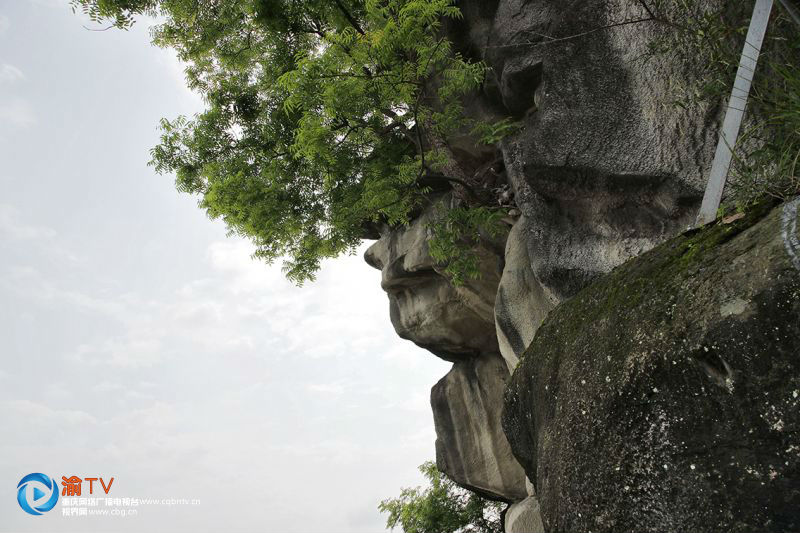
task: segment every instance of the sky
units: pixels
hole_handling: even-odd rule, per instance
[[[415,467],[434,456],[434,432],[428,390],[450,366],[395,335],[389,320],[388,297],[380,290],[380,273],[365,264],[360,254],[326,262],[316,282],[297,288],[285,280],[278,266],[252,260],[249,242],[227,235],[222,222],[209,220],[192,197],[175,192],[171,176],[157,176],[147,164],[150,148],[158,142],[158,119],[201,111],[203,101],[184,87],[182,68],[171,52],[150,46],[146,20],[129,31],[88,31],[89,22],[71,13],[67,0],[0,0],[0,449],[0,532],[86,531],[372,532],[386,529],[377,503],[423,481]],[[38,517],[25,513],[17,502],[17,482],[33,471],[43,473],[61,483],[63,477],[115,479],[107,497],[138,499],[135,515],[67,516],[70,498]],[[199,504],[167,504],[174,499],[199,500]],[[107,496],[94,484],[94,496]]]

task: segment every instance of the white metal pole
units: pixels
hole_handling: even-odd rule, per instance
[[[745,43],[725,116],[710,175],[696,223],[698,227],[715,220],[733,155],[733,151],[738,137],[760,51],[766,31],[774,0],[757,0],[750,23]]]

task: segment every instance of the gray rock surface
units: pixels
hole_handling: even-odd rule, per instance
[[[523,127],[494,147],[477,147],[468,133],[447,140],[452,160],[446,168],[455,168],[485,190],[502,187],[503,205],[509,197],[522,214],[505,244],[480,246],[482,278],[455,289],[428,255],[426,226],[434,214],[428,208],[408,226],[384,229],[378,242],[365,254],[368,262],[383,272],[382,285],[389,295],[391,320],[399,335],[455,364],[453,370],[433,389],[432,400],[437,427],[439,467],[465,486],[506,501],[521,501],[527,494],[498,473],[512,471],[517,463],[505,461],[492,419],[499,412],[493,392],[501,381],[498,373],[481,370],[489,361],[495,366],[499,353],[511,371],[547,313],[603,274],[682,231],[693,221],[715,145],[719,109],[713,106],[683,110],[673,105],[675,80],[690,81],[697,73],[665,56],[642,60],[653,37],[665,28],[651,23],[619,24],[646,16],[640,3],[628,0],[588,0],[566,4],[559,0],[459,0],[464,19],[444,21],[443,29],[463,56],[484,62],[490,69],[481,93],[464,99],[464,111],[472,118],[489,122],[512,118]]]
[[[511,373],[514,369],[520,357],[532,340],[537,329],[547,314],[558,303],[558,298],[550,293],[539,283],[532,269],[527,250],[527,219],[523,216],[514,225],[508,236],[505,253],[505,265],[498,288],[494,307],[496,330],[500,351]]]
[[[503,390],[510,373],[499,353],[494,320],[494,301],[502,269],[502,243],[485,243],[476,250],[480,257],[481,277],[454,288],[428,253],[428,225],[437,214],[432,204],[407,226],[383,230],[381,237],[365,254],[366,262],[382,270],[382,286],[389,296],[391,320],[398,334],[444,359],[455,363],[451,371],[434,386],[430,394],[437,437],[436,448],[437,466],[459,484],[493,499],[515,502],[526,497],[525,474],[513,456],[500,424]],[[448,203],[450,196],[446,195],[441,200]]]
[[[538,101],[524,117],[525,130],[502,143],[507,176],[516,194],[516,203],[528,222],[526,236],[528,253],[535,276],[545,290],[560,300],[572,295],[597,276],[687,228],[694,218],[716,140],[716,113],[711,109],[685,111],[671,104],[675,97],[673,80],[691,78],[693,73],[665,58],[641,59],[653,37],[654,25],[642,23],[591,32],[594,28],[643,17],[635,2],[588,1],[572,4],[570,10],[557,0],[525,2],[521,0],[500,2],[487,57],[503,80],[537,72],[523,94],[533,94]],[[556,45],[544,45],[542,35],[567,39]],[[532,44],[508,49],[510,43]],[[504,90],[504,101],[515,97],[505,94],[510,88]],[[569,38],[589,32],[581,38]]]
[[[627,0],[587,0],[566,5],[560,0],[459,1],[465,17],[449,31],[458,48],[467,56],[484,61],[490,69],[481,99],[471,100],[465,111],[480,120],[518,119],[522,129],[499,144],[503,174],[513,190],[517,206],[527,220],[524,236],[533,275],[549,297],[560,301],[572,295],[597,276],[688,228],[695,216],[717,139],[718,107],[710,105],[684,109],[674,105],[677,83],[690,83],[703,67],[680,63],[668,55],[647,55],[653,39],[669,28],[652,22],[624,23],[648,17],[640,3]],[[471,168],[475,158],[486,158],[485,154],[470,153],[461,164]]]
[[[365,252],[365,260],[372,266],[382,271],[382,287],[389,295],[391,321],[399,336],[412,341],[421,347],[448,361],[467,359],[485,353],[496,353],[498,349],[494,328],[494,303],[502,267],[502,243],[481,245],[476,250],[480,258],[480,279],[470,280],[458,287],[453,286],[429,254],[428,241],[430,234],[428,226],[436,217],[436,204],[440,201],[447,205],[451,197],[446,195],[440,198],[432,198],[432,203],[408,225],[383,229],[380,239]]]
[[[698,66],[681,64],[668,55],[648,56],[649,45],[667,27],[651,22],[619,24],[648,17],[640,3],[623,0],[588,0],[567,6],[558,0],[460,1],[465,19],[450,30],[451,37],[465,55],[484,61],[491,69],[481,98],[469,102],[467,113],[484,120],[517,119],[523,128],[499,144],[503,172],[523,216],[507,242],[504,276],[496,299],[495,314],[500,349],[511,369],[548,310],[606,272],[686,229],[694,219],[716,143],[719,109],[712,105],[683,109],[675,105],[677,79],[687,84],[699,74]]]
[[[514,452],[535,484],[547,532],[779,532],[800,531],[800,273],[798,223],[799,200],[776,209],[761,208],[738,221],[684,234],[630,261],[560,305],[548,315],[514,373],[506,394],[503,423]]]
[[[461,485],[492,499],[510,501],[519,501],[527,496],[524,471],[514,458],[501,426],[500,414],[506,381],[510,377],[503,359],[497,354],[486,354],[474,359],[456,363],[450,372],[432,388],[431,399],[437,436],[436,445],[437,466]]]
[[[509,506],[505,514],[505,533],[545,533],[540,513],[540,506],[538,501],[535,497],[531,496],[530,497]]]

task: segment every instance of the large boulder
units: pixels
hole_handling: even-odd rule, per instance
[[[459,362],[431,389],[431,400],[437,437],[436,444],[436,458],[438,468],[449,475],[457,483],[491,499],[509,501],[519,501],[527,496],[524,471],[514,458],[501,426],[501,414],[503,394],[509,374],[502,357],[497,354],[487,354],[472,360]]]
[[[512,370],[548,310],[611,269],[687,229],[696,215],[716,141],[720,107],[711,103],[685,108],[674,105],[678,83],[689,86],[702,74],[702,61],[690,65],[667,54],[651,54],[652,43],[675,28],[647,19],[649,15],[642,3],[625,0],[588,0],[566,6],[559,0],[459,1],[464,19],[448,26],[450,36],[463,55],[484,61],[489,70],[480,97],[471,100],[464,110],[473,118],[486,121],[513,119],[522,127],[497,145],[500,161],[492,164],[507,181],[521,216],[507,242],[505,268],[496,299],[495,316],[500,350]],[[671,7],[659,5],[659,13],[668,19]],[[719,0],[701,0],[698,4],[710,6]],[[471,152],[470,158],[486,158]],[[461,166],[473,168],[466,159]]]
[[[534,482],[547,532],[787,532],[800,530],[800,298],[800,246],[798,242],[798,200],[773,209],[761,207],[738,221],[688,232],[632,260],[555,308],[546,318],[513,375],[505,397],[503,424],[515,455]]]

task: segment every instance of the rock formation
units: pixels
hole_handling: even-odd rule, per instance
[[[505,399],[504,425],[515,454],[535,484],[546,532],[598,531],[619,533],[628,531],[783,532],[800,530],[800,302],[800,237],[798,233],[798,199],[771,211],[761,209],[738,221],[684,234],[628,262],[550,312],[514,374]]]
[[[497,74],[501,99],[517,110],[526,94],[529,98],[522,132],[503,141],[501,146],[507,177],[522,215],[507,243],[506,268],[497,298],[497,325],[501,348],[510,368],[530,341],[537,326],[550,309],[605,272],[687,228],[694,218],[716,140],[715,111],[712,107],[688,112],[672,105],[675,79],[690,79],[696,74],[686,65],[671,63],[668,57],[647,57],[647,48],[660,28],[654,23],[625,24],[601,30],[597,29],[647,17],[635,1],[591,1],[572,4],[569,10],[559,1],[499,1],[492,29],[486,37],[484,58]]]
[[[381,287],[389,294],[391,322],[400,337],[410,340],[445,360],[455,362],[488,353],[498,353],[497,342],[494,332],[494,302],[502,267],[502,243],[489,244],[475,250],[480,258],[481,277],[457,287],[449,282],[428,252],[429,225],[435,218],[437,209],[445,209],[450,205],[451,195],[433,196],[430,203],[409,225],[383,229],[379,239],[364,253],[367,263],[382,271]]]
[[[448,206],[450,194],[432,199],[431,204],[407,226],[384,228],[381,237],[365,254],[366,262],[382,271],[382,287],[389,295],[391,320],[398,334],[448,361],[454,362],[453,369],[432,388],[431,399],[437,436],[436,453],[438,467],[461,485],[493,499],[514,501],[526,498],[525,474],[513,456],[500,424],[502,396],[509,373],[499,352],[495,329],[493,307],[502,268],[502,244],[479,247],[481,277],[456,287],[445,277],[428,252],[429,225],[440,205]]]
[[[451,371],[432,388],[431,399],[437,436],[436,447],[437,466],[461,484],[486,497],[497,500],[516,501],[524,499],[528,496],[525,485],[525,475],[512,454],[498,417],[498,406],[502,404],[502,398],[509,373],[503,360],[496,352],[455,363]]]
[[[529,496],[523,500],[509,506],[504,517],[505,529],[506,533],[540,533],[544,531],[544,527],[542,523],[539,502],[535,496]]]
[[[624,506],[634,510],[639,503],[639,531],[676,530],[657,523],[657,517],[678,513],[667,508],[675,497],[643,483],[651,463],[629,466],[609,464],[624,439],[657,439],[656,428],[649,434],[633,419],[610,420],[613,396],[596,398],[589,419],[578,401],[544,402],[539,380],[560,380],[564,371],[555,362],[534,362],[530,351],[523,368],[515,371],[520,358],[549,314],[616,267],[687,230],[696,215],[716,142],[720,108],[713,105],[684,109],[674,105],[676,80],[688,84],[703,65],[686,65],[669,56],[649,55],[649,45],[670,26],[651,21],[641,2],[625,0],[590,0],[565,4],[559,0],[461,0],[462,20],[446,22],[443,29],[463,56],[486,63],[489,73],[481,92],[465,99],[465,113],[484,122],[513,118],[522,127],[493,147],[470,150],[469,134],[452,142],[452,163],[479,182],[491,168],[491,187],[500,185],[515,205],[515,219],[506,238],[479,245],[482,278],[454,288],[427,252],[428,230],[436,202],[453,203],[452,195],[438,196],[407,226],[382,229],[380,239],[368,250],[365,260],[383,272],[382,285],[389,295],[391,320],[398,334],[455,365],[431,392],[437,437],[437,466],[463,486],[495,499],[512,503],[506,514],[506,531],[610,531],[624,523],[624,515],[611,503],[618,488],[615,479],[630,475],[630,486],[639,491]],[[506,421],[513,448],[498,425],[504,386],[514,371],[513,390]],[[687,495],[681,504],[729,506],[708,481],[703,498]],[[644,380],[628,385],[624,367],[609,382],[635,396]],[[618,308],[619,317],[591,316],[600,327],[612,318],[624,326],[634,311]],[[725,366],[709,357],[706,370],[725,382]],[[611,442],[592,441],[590,427],[598,423]],[[675,456],[665,472],[674,477],[685,462]],[[588,469],[580,484],[569,481],[578,465]],[[547,428],[536,427],[528,417],[546,415]],[[596,495],[590,489],[589,474],[594,482],[608,481]],[[581,379],[578,362],[563,379]],[[721,388],[708,404],[723,408]],[[735,311],[742,305],[735,299],[719,303]],[[589,509],[588,504],[609,508],[607,515]],[[588,332],[583,332],[584,350],[592,350]],[[590,454],[578,461],[573,445]],[[592,453],[591,442],[609,456]],[[770,465],[757,462],[760,474]],[[640,518],[652,510],[652,522]],[[571,393],[583,390],[569,383]],[[587,368],[603,361],[588,361]]]
[[[522,215],[506,242],[505,268],[495,306],[499,347],[511,370],[547,312],[598,276],[688,228],[696,214],[717,137],[718,108],[710,105],[689,110],[674,106],[676,79],[685,84],[696,78],[700,67],[680,63],[670,57],[649,54],[650,44],[669,27],[651,20],[641,3],[628,0],[593,0],[566,5],[558,0],[459,1],[465,19],[448,26],[448,34],[463,55],[486,63],[490,71],[481,93],[469,101],[465,109],[474,118],[484,120],[515,119],[523,127],[495,146],[502,162],[496,165],[507,184]],[[459,162],[463,168],[484,168],[473,161],[482,159],[486,165],[496,154],[484,150],[471,152]]]

